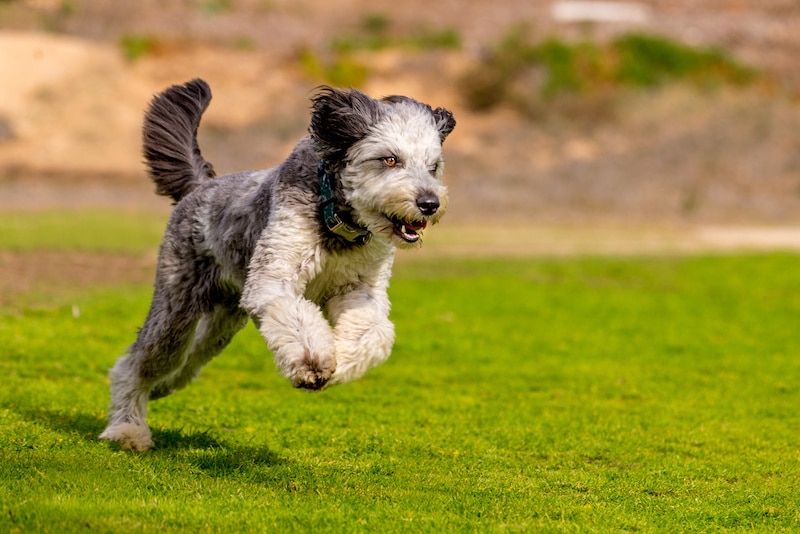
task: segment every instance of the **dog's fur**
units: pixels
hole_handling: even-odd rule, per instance
[[[147,400],[163,397],[187,385],[251,318],[274,354],[277,366],[296,388],[317,389],[354,380],[389,357],[394,338],[387,294],[395,248],[416,246],[421,228],[438,221],[447,207],[447,191],[442,182],[442,143],[456,125],[451,112],[396,95],[377,101],[358,91],[321,87],[313,98],[309,136],[302,138],[285,161],[272,169],[214,177],[213,167],[202,157],[195,138],[200,120],[212,97],[206,82],[197,79],[180,86],[173,86],[154,98],[146,115],[143,131],[144,155],[157,193],[171,197],[176,203],[160,248],[153,299],[148,316],[126,356],[120,358],[110,372],[111,396],[108,426],[100,437],[134,450],[146,450],[154,445],[146,421]],[[320,162],[327,167],[337,214],[348,224],[368,230],[372,238],[354,242],[331,231],[321,216]]]

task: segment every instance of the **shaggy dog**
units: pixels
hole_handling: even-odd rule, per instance
[[[447,191],[442,182],[443,164],[442,143],[456,124],[451,112],[396,95],[377,101],[358,91],[321,87],[313,98],[309,135],[300,140],[286,161],[270,169],[214,177],[213,168],[201,155],[195,138],[200,120],[212,97],[208,85],[200,79],[169,88],[154,98],[145,117],[143,132],[144,155],[158,194],[171,197],[176,203],[160,247],[154,292],[150,311],[134,343],[110,371],[111,395],[108,426],[99,438],[118,442],[122,448],[143,451],[154,446],[146,420],[147,400],[161,398],[187,385],[213,357],[219,354],[251,317],[273,354],[278,368],[295,387],[315,390],[356,379],[389,357],[394,338],[387,289],[396,247],[407,248],[418,245],[421,230],[441,219],[447,205]]]

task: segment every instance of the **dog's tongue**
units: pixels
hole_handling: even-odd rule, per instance
[[[406,228],[414,231],[417,232],[421,230],[426,228],[428,222],[424,221],[414,221],[416,222],[405,223]]]

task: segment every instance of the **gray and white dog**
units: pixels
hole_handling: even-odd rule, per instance
[[[396,247],[408,248],[419,244],[421,230],[441,219],[447,205],[447,191],[442,182],[443,164],[442,143],[456,125],[452,113],[399,95],[376,100],[358,91],[321,87],[312,99],[310,135],[302,138],[285,161],[270,169],[214,177],[213,167],[201,156],[196,137],[200,120],[212,97],[208,85],[200,79],[169,88],[154,98],[145,117],[143,132],[144,155],[157,193],[171,197],[176,203],[160,248],[151,309],[134,343],[110,371],[111,395],[108,426],[100,436],[129,449],[144,451],[154,446],[146,418],[148,400],[163,397],[187,385],[251,318],[274,354],[277,366],[295,387],[315,390],[356,379],[388,358],[395,338],[387,292]]]

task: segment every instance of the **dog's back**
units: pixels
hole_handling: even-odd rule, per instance
[[[148,174],[156,185],[156,193],[170,197],[177,202],[193,190],[202,182],[215,175],[212,165],[203,158],[196,140],[196,135],[200,120],[211,99],[211,91],[206,81],[195,79],[183,85],[172,86],[154,98],[145,116],[143,131],[143,152],[148,168]]]

